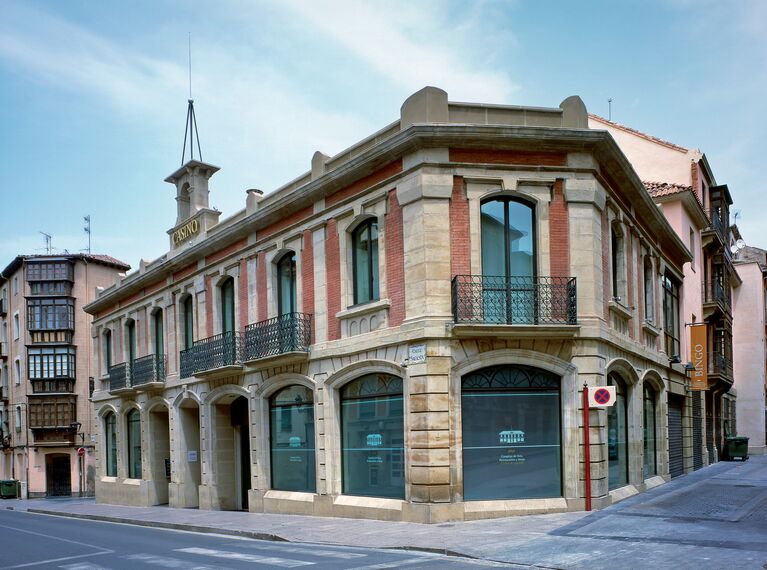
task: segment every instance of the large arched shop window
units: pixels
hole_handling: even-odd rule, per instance
[[[401,378],[383,373],[365,375],[345,385],[341,390],[342,486],[345,494],[403,499],[405,495],[403,383]]]
[[[141,448],[141,423],[139,410],[133,409],[128,413],[127,418],[128,470],[128,478],[141,479],[142,475]]]
[[[316,492],[315,442],[313,394],[311,389],[300,385],[293,385],[282,389],[270,398],[270,438],[271,460],[271,488],[278,490],[308,492]]]
[[[484,201],[481,205],[481,232],[483,309],[485,321],[503,323],[520,323],[533,322],[535,317],[536,238],[535,233],[535,211],[532,205],[512,197],[501,197]]]
[[[378,247],[378,233],[377,222],[373,219],[369,219],[360,224],[352,233],[352,247],[353,279],[354,283],[353,300],[355,305],[377,300],[379,296]]]
[[[608,385],[616,386],[616,403],[608,409],[607,425],[608,429],[608,488],[611,490],[628,484],[628,432],[627,409],[627,390],[625,382],[616,373],[609,373],[608,378]]]
[[[463,377],[461,402],[462,422],[464,499],[471,500],[508,499],[557,497],[562,495],[561,457],[560,378],[547,371],[523,365],[500,365],[478,370]]]
[[[656,459],[657,455],[656,444],[656,392],[650,385],[645,383],[644,388],[643,411],[644,409],[644,474],[645,478],[653,476],[657,474],[657,466]]]
[[[104,418],[105,430],[105,443],[106,475],[112,477],[117,477],[117,445],[116,422],[116,417],[113,412],[109,412]]]

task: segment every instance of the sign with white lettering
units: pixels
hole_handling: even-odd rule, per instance
[[[187,453],[188,462],[193,463],[198,461],[198,451],[194,450],[189,450]]]
[[[707,369],[707,324],[690,325],[690,346],[691,354],[690,358],[694,368],[691,372],[691,390],[706,390],[708,386]]]
[[[410,364],[422,363],[426,361],[426,344],[409,345],[408,362]]]

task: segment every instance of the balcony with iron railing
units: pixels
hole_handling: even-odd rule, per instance
[[[704,319],[708,319],[717,311],[724,313],[730,314],[732,306],[731,292],[728,280],[713,279],[704,282],[703,293],[703,299]]]
[[[180,378],[231,373],[242,369],[243,364],[268,359],[283,357],[291,359],[307,357],[311,343],[311,315],[300,313],[291,313],[248,325],[243,333],[237,332],[227,332],[194,342],[191,348],[180,351]]]
[[[242,361],[247,362],[294,353],[307,354],[311,343],[311,330],[312,316],[304,313],[289,313],[271,319],[248,325],[245,330],[242,348]]]
[[[455,333],[477,335],[517,334],[521,336],[573,336],[577,327],[577,300],[576,279],[572,277],[516,277],[472,275],[456,275],[452,282],[452,303]]]
[[[112,366],[109,369],[109,393],[115,393],[132,389],[131,388],[130,377],[130,367],[128,363],[123,362]]]
[[[130,378],[131,388],[140,389],[154,385],[164,383],[166,374],[166,356],[153,354],[138,358],[133,360],[130,370]]]
[[[729,358],[722,354],[714,351],[709,357],[708,370],[709,379],[714,381],[709,383],[712,388],[713,384],[720,383],[726,386],[732,385],[733,381],[733,363],[732,358]]]
[[[702,234],[714,234],[718,236],[722,244],[728,246],[729,216],[728,210],[724,208],[711,208],[705,211],[705,212],[710,222],[709,226],[703,230]]]

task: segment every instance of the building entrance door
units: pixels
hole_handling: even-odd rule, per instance
[[[46,456],[46,492],[47,496],[71,496],[71,473],[70,456],[62,454],[55,454]]]

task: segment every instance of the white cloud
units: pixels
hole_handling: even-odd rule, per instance
[[[428,84],[445,89],[452,100],[506,102],[517,88],[503,72],[486,70],[475,61],[479,52],[490,52],[495,42],[484,36],[466,19],[462,25],[451,23],[445,15],[448,7],[445,2],[361,2],[353,0],[335,0],[327,2],[305,2],[298,0],[291,0],[282,4],[291,9],[296,16],[309,22],[315,30],[320,30],[342,45],[392,83],[413,92]],[[485,22],[489,32],[492,26]]]

